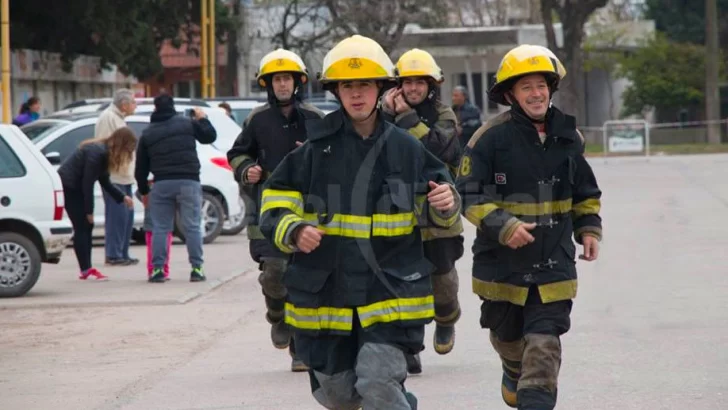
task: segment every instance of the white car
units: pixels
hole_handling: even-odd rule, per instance
[[[222,98],[208,99],[205,101],[216,108],[220,103],[224,102],[230,105],[235,122],[242,128],[245,120],[252,110],[259,106],[263,105],[267,102],[264,100],[247,99],[235,97],[228,99]]]
[[[72,239],[73,230],[70,221],[64,217],[64,196],[60,177],[40,151],[16,126],[1,124],[0,129],[0,297],[14,297],[24,295],[34,286],[40,276],[42,263],[59,263],[63,251]]]
[[[197,150],[201,165],[200,180],[203,188],[202,221],[204,243],[212,243],[222,231],[228,214],[244,219],[243,201],[240,199],[238,187],[231,174],[231,168],[227,162],[226,154],[209,145],[197,144]],[[91,114],[81,114],[66,116],[54,115],[30,123],[21,128],[30,140],[57,166],[62,162],[86,139],[93,138],[95,125],[99,112]],[[94,237],[103,237],[105,214],[103,197],[100,185],[96,182],[94,216],[95,222]],[[135,199],[134,229],[132,237],[136,242],[144,243],[143,225],[144,211],[143,205]],[[149,115],[133,115],[126,118],[127,125],[138,135],[149,125]],[[184,240],[184,234],[175,223],[175,235]]]

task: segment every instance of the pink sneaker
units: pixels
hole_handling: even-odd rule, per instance
[[[92,276],[97,280],[108,280],[108,277],[104,275],[95,268],[91,268],[88,270],[84,273],[82,272],[78,279],[85,280],[90,276]]]

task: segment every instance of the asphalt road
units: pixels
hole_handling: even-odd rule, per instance
[[[208,283],[189,283],[184,245],[173,246],[172,282],[148,285],[144,266],[103,269],[113,280],[102,283],[77,281],[74,255],[68,250],[59,266],[47,265],[37,286],[24,298],[0,301],[0,409],[7,410],[126,410],[319,409],[310,394],[307,375],[290,373],[288,354],[271,347],[255,265],[247,255],[247,240],[243,235],[222,238],[205,248]],[[603,191],[604,238],[600,260],[592,264],[579,260],[580,285],[572,317],[572,330],[563,337],[563,361],[557,409],[672,409],[711,410],[728,409],[728,268],[728,220],[728,155],[669,157],[591,160]],[[406,386],[418,396],[421,409],[506,409],[499,396],[500,368],[485,332],[478,327],[479,303],[471,292],[469,248],[475,231],[467,225],[467,253],[458,263],[461,279],[460,299],[465,313],[458,324],[455,350],[447,356],[437,356],[431,348],[432,326],[428,328],[423,375],[409,377]],[[97,247],[93,260],[103,262],[103,248]],[[136,257],[144,256],[144,247],[133,247]]]

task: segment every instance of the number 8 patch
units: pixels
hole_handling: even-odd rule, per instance
[[[467,176],[470,175],[471,171],[471,159],[469,156],[465,155],[463,157],[462,155],[461,163],[459,171],[459,175],[463,176]]]

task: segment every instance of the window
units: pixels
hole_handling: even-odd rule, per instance
[[[147,127],[150,124],[143,122],[127,122],[127,126],[132,129],[138,140],[141,137],[142,133]]]
[[[76,150],[81,142],[94,137],[94,125],[86,125],[69,131],[62,135],[45,147],[42,151],[44,155],[46,155],[51,152],[58,152],[60,156],[60,161],[62,162]]]
[[[36,144],[42,140],[45,137],[53,132],[57,129],[67,124],[67,122],[34,121],[34,122],[28,124],[21,127],[21,131],[34,143]]]
[[[243,127],[244,123],[245,120],[252,110],[253,109],[249,109],[245,108],[246,109],[234,109],[232,110],[232,114],[236,122],[242,127]]]
[[[26,172],[25,168],[20,160],[4,139],[0,136],[0,178],[15,178],[24,176]]]

